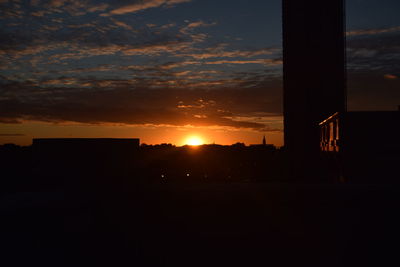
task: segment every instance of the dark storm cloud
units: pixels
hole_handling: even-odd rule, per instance
[[[265,130],[267,125],[251,120],[257,114],[263,114],[257,116],[280,116],[281,108],[277,101],[280,89],[280,81],[269,81],[257,87],[249,88],[221,88],[217,90],[201,89],[190,90],[179,88],[170,88],[150,89],[142,88],[130,89],[124,86],[110,90],[71,88],[40,88],[26,84],[6,84],[1,91],[0,100],[0,121],[7,122],[16,121],[23,119],[58,122],[68,121],[88,123],[108,123],[145,124],[164,124],[182,126],[188,124],[198,126],[226,126],[238,128],[249,128],[261,130]]]

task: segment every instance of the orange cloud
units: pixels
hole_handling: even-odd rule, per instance
[[[163,5],[167,5],[171,6],[172,5],[182,3],[189,2],[192,0],[147,0],[149,1],[144,1],[137,3],[120,7],[120,8],[115,9],[110,12],[113,15],[120,15],[128,13],[134,13],[146,9],[159,7]]]
[[[390,80],[398,79],[398,76],[391,74],[386,74],[385,73],[384,78]]]
[[[400,31],[400,26],[397,26],[393,27],[377,29],[365,29],[349,31],[345,34],[348,36],[352,36],[367,35],[375,35],[384,33],[388,33]]]
[[[233,61],[228,60],[224,60],[205,62],[204,64],[210,65],[219,64],[259,64],[271,66],[281,65],[282,63],[282,61],[281,60],[273,59],[257,59],[253,60],[231,60]]]

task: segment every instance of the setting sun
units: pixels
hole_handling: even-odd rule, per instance
[[[204,144],[204,142],[200,137],[196,136],[191,136],[186,139],[185,144],[192,146],[196,146]]]

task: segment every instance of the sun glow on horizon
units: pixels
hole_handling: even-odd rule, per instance
[[[195,146],[203,145],[204,144],[204,140],[201,138],[197,136],[192,136],[188,137],[185,141],[185,143],[186,145]]]

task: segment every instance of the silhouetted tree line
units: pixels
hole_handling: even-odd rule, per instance
[[[111,148],[104,149],[90,146],[78,148],[71,146],[37,149],[32,146],[23,147],[10,144],[0,146],[0,157],[3,175],[2,184],[10,189],[16,186],[53,186],[82,186],[86,187],[103,186],[121,182],[136,183],[197,182],[224,182],[277,181],[282,179],[284,168],[283,152],[273,146],[248,146],[238,143],[230,146],[214,145],[204,145],[196,147],[187,146],[177,147],[170,144],[150,145],[143,144],[136,150],[126,150],[122,148]]]
[[[251,146],[247,147],[240,144],[235,144],[231,146],[214,145],[204,145],[196,147],[186,146],[180,147],[164,144],[165,145],[148,146],[142,145],[140,149],[141,156],[139,160],[142,174],[150,181],[155,181],[166,182],[170,181],[189,182],[206,182],[221,181],[225,182],[244,181],[259,181],[263,180],[270,181],[277,180],[281,177],[282,167],[281,153],[274,146]]]
[[[337,164],[332,164],[331,160],[322,160],[315,165],[315,171],[321,174],[316,177],[305,177],[301,181],[290,176],[286,150],[278,149],[271,145],[260,145],[246,146],[242,143],[237,143],[230,146],[226,146],[213,144],[194,147],[190,146],[177,147],[171,144],[149,145],[143,144],[136,149],[127,149],[120,147],[73,146],[49,147],[44,149],[33,146],[22,147],[10,144],[0,146],[0,157],[3,174],[1,180],[3,191],[19,189],[17,190],[43,190],[49,187],[56,187],[78,189],[119,188],[116,190],[136,184],[195,183],[210,183],[255,182],[331,182],[335,180],[337,175]]]

